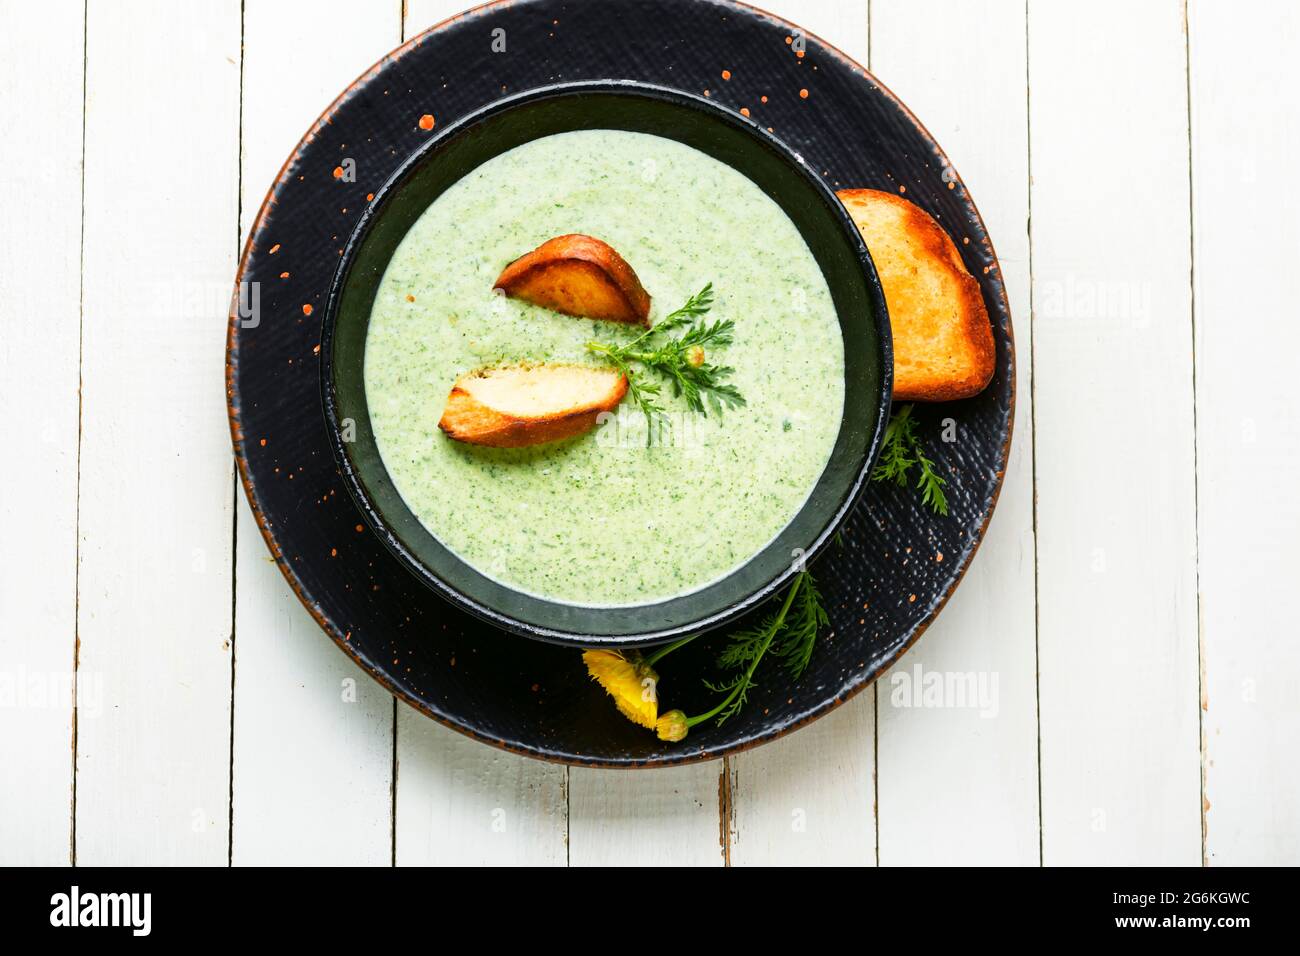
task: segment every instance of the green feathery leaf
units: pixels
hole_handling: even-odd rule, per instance
[[[713,306],[714,296],[710,282],[678,309],[624,346],[594,341],[587,343],[588,351],[605,357],[629,378],[629,397],[644,413],[648,427],[648,445],[669,421],[665,410],[658,400],[661,395],[659,383],[647,382],[637,366],[655,371],[672,385],[674,397],[682,397],[692,411],[707,415],[709,409],[720,415],[724,408],[745,405],[745,400],[734,384],[725,381],[735,370],[706,361],[708,350],[724,347],[733,342],[734,324],[733,320],[717,320],[709,324],[703,318]],[[683,327],[687,329],[680,336],[668,338],[664,335]]]
[[[948,483],[934,471],[934,463],[924,452],[916,432],[917,423],[912,414],[914,406],[909,403],[896,411],[887,426],[879,460],[872,474],[872,479],[878,481],[891,480],[901,486],[907,486],[909,473],[913,466],[919,465],[921,470],[916,487],[921,490],[923,503],[941,515],[948,515],[948,503],[942,487]]]
[[[703,681],[708,690],[727,696],[712,710],[689,721],[693,724],[716,716],[719,726],[740,711],[746,701],[748,692],[757,685],[753,675],[769,650],[783,662],[790,677],[797,680],[807,668],[819,633],[829,625],[829,618],[812,575],[802,570],[794,579],[779,610],[765,618],[756,626],[732,633],[718,658],[718,666],[725,670],[738,670],[732,677],[717,682]]]

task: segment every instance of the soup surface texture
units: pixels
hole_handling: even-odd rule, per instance
[[[674,140],[625,131],[591,130],[549,136],[517,147],[476,168],[437,199],[413,226],[395,253],[378,289],[367,334],[364,377],[373,429],[383,461],[403,499],[436,538],[479,571],[518,590],[567,603],[601,606],[644,604],[698,589],[731,572],[764,548],[801,508],[825,467],[839,429],[844,397],[843,340],[825,279],[794,224],[757,186],[732,168]],[[709,353],[708,361],[735,368],[731,379],[748,403],[722,414],[695,415],[662,383],[672,428],[647,448],[645,419],[627,398],[613,421],[572,440],[520,449],[494,449],[452,442],[437,428],[451,385],[465,371],[505,361],[593,362],[588,341],[627,342],[641,330],[562,315],[493,293],[493,281],[507,263],[556,235],[581,232],[605,240],[629,262],[652,297],[651,322],[664,318],[711,281],[717,298],[708,319],[734,320],[734,343]],[[661,381],[653,371],[642,370],[646,381]]]

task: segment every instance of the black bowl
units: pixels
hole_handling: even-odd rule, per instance
[[[624,81],[600,81],[547,86],[499,101],[451,125],[408,159],[378,192],[349,239],[331,287],[322,328],[321,388],[333,449],[347,487],[374,531],[412,573],[452,602],[494,624],[523,635],[571,645],[646,644],[720,626],[771,596],[827,543],[861,496],[883,434],[892,391],[892,353],[887,313],[879,281],[859,233],[830,188],[778,140],[753,123],[702,98],[665,88]],[[443,191],[486,161],[525,142],[556,133],[584,129],[618,129],[652,134],[680,141],[739,170],[776,201],[799,229],[824,274],[839,318],[845,349],[845,411],[829,462],[805,505],[767,547],[728,576],[702,589],[655,603],[621,607],[582,607],[524,594],[489,578],[456,556],[425,529],[397,492],[382,461],[372,432],[363,380],[364,346],[373,299],[393,253],[416,220]]]

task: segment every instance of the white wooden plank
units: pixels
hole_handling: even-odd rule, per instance
[[[232,862],[237,865],[387,865],[391,864],[393,698],[330,643],[290,590],[270,559],[247,504],[241,500],[238,515],[236,663],[234,726]]]
[[[997,510],[975,561],[939,619],[878,686],[880,862],[884,865],[1035,864],[1039,861],[1033,498],[1032,478],[1031,345],[1029,305],[1028,161],[1024,6],[999,0],[974,2],[874,0],[872,12],[872,70],[917,114],[935,136],[980,208],[996,248],[1015,323],[1018,367],[1013,447]],[[934,707],[913,707],[912,685],[932,672],[984,691]]]
[[[1300,644],[1297,640],[1295,585],[1300,569],[1293,543],[1300,537],[1300,509],[1295,506],[1293,477],[1300,469],[1300,405],[1294,387],[1300,331],[1289,281],[1300,244],[1300,202],[1287,180],[1300,144],[1300,8],[1286,3],[1255,4],[1248,19],[1237,6],[1196,1],[1189,8],[1194,194],[1198,496],[1204,698],[1206,862],[1227,865],[1295,865],[1300,862],[1300,770],[1295,759],[1300,742]]]
[[[0,124],[10,143],[22,144],[23,157],[11,156],[0,167],[0,193],[4,196],[9,227],[0,232],[0,408],[5,409],[7,446],[22,450],[22,467],[9,469],[0,488],[0,606],[0,760],[6,782],[0,786],[0,865],[57,865],[70,861],[72,790],[73,681],[76,602],[76,552],[83,51],[83,3],[72,0],[37,5],[6,0],[0,7]],[[87,713],[103,703],[92,675],[87,674],[82,703]]]
[[[786,739],[728,759],[731,819],[723,822],[731,836],[730,860],[733,865],[817,864],[822,863],[863,864],[876,862],[875,785],[875,730],[876,688],[869,688],[832,715]],[[783,2],[766,4],[766,8],[831,43],[865,66],[870,56],[867,0],[824,0],[820,2]]]
[[[239,500],[236,590],[232,859],[235,864],[391,864],[393,698],[326,639],[271,562],[241,490]],[[401,8],[395,3],[358,18],[349,0],[313,4],[307,17],[302,5],[264,0],[245,0],[242,126],[242,236],[246,234],[267,190],[304,131],[346,85],[399,41]]]
[[[103,680],[102,713],[80,712],[78,723],[76,861],[83,864],[223,864],[227,861],[230,698],[232,467],[223,398],[225,319],[235,261],[240,18],[237,0],[190,6],[183,17],[165,0],[90,5],[88,22],[79,611],[80,675]]]
[[[656,770],[597,770],[573,768],[570,772],[569,832],[569,861],[572,866],[721,866],[725,861],[727,834],[725,826],[726,772],[723,760]]]
[[[1188,145],[1185,50],[1181,4],[1175,0],[1137,4],[1108,0],[1080,8],[1030,0],[1029,13],[1031,176],[1038,529],[1042,827],[1045,864],[1197,864],[1201,858],[1191,328]]]
[[[488,865],[563,866],[566,862],[566,768],[499,751],[441,726],[403,704],[398,711],[399,748],[396,835],[397,865]]]
[[[565,861],[567,769],[563,767],[497,751],[435,724],[410,708],[399,706],[397,725],[396,854],[399,865],[504,863],[561,864]],[[407,0],[403,34],[408,39],[466,8],[463,0]]]
[[[875,691],[872,687],[806,728],[763,747],[728,759],[731,805],[729,862],[734,866],[755,865],[874,865],[877,861],[875,822]]]

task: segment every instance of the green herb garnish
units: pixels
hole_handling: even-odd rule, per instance
[[[719,668],[735,673],[717,681],[703,680],[709,690],[724,696],[712,709],[690,718],[679,710],[670,711],[660,716],[658,730],[660,738],[675,741],[683,739],[691,727],[715,718],[718,725],[740,712],[746,703],[748,694],[756,685],[755,674],[764,657],[770,653],[783,663],[789,679],[796,680],[802,676],[808,666],[818,635],[830,622],[812,575],[802,570],[794,579],[779,609],[753,627],[732,633],[717,660]],[[695,639],[699,635],[692,635],[658,650],[643,660],[648,669],[669,653]]]
[[[871,476],[876,481],[892,480],[900,486],[907,486],[910,469],[915,465],[920,465],[920,473],[916,487],[922,491],[922,502],[941,515],[948,515],[948,503],[942,488],[947,482],[934,471],[934,462],[925,455],[916,432],[916,420],[912,418],[913,405],[908,404],[896,411],[887,426],[881,456]]]
[[[703,318],[713,306],[713,290],[710,282],[681,307],[625,345],[617,345],[596,341],[587,342],[587,351],[603,356],[626,376],[629,384],[628,395],[646,417],[648,446],[669,422],[665,409],[661,403],[661,383],[647,380],[634,365],[653,370],[671,383],[674,395],[684,398],[690,410],[703,414],[710,408],[719,415],[725,407],[744,406],[745,400],[734,384],[723,381],[735,370],[708,362],[706,350],[731,345],[734,322],[728,319],[709,323]],[[680,336],[664,338],[666,334],[686,326]]]

